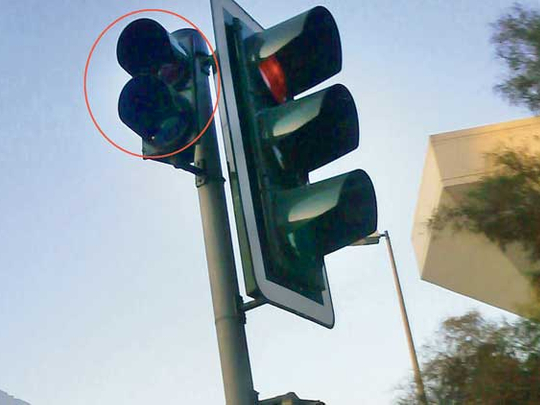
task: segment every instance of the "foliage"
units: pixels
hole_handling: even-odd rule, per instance
[[[540,323],[522,318],[512,323],[506,322],[498,323],[485,320],[475,311],[460,317],[452,317],[444,321],[434,341],[423,349],[422,376],[426,394],[431,404],[540,404]],[[484,235],[503,249],[516,241],[529,253],[531,261],[540,261],[540,155],[524,148],[512,149],[507,148],[488,154],[494,164],[495,170],[482,178],[456,207],[443,206],[429,219],[428,227],[436,232],[450,225],[456,230],[463,229]],[[514,105],[526,105],[533,113],[540,113],[540,12],[517,4],[493,25],[495,33],[492,37],[497,56],[504,62],[507,69],[507,78],[495,88]],[[413,378],[396,402],[400,404],[419,404]],[[540,275],[534,275],[532,279],[540,300]]]
[[[456,207],[442,206],[429,220],[428,227],[435,231],[441,230],[449,224],[456,230],[463,229],[484,235],[503,249],[508,245],[515,242],[521,245],[529,254],[532,262],[540,262],[540,153],[533,153],[524,148],[512,149],[507,148],[487,155],[494,161],[496,170],[483,178],[476,185]],[[502,59],[508,70],[507,79],[495,87],[514,104],[524,104],[533,112],[540,113],[540,12],[517,4],[493,24],[494,32],[491,41],[495,44],[497,56]],[[529,278],[540,302],[540,274],[534,274],[534,269],[530,269]],[[538,312],[540,308],[533,308],[533,312]],[[540,319],[540,313],[532,316]]]
[[[494,162],[495,170],[481,179],[456,206],[441,206],[428,221],[428,228],[438,232],[450,224],[455,231],[463,229],[484,235],[503,249],[510,243],[519,243],[528,254],[531,262],[540,264],[540,153],[532,153],[524,148],[506,149],[487,154]],[[540,302],[540,275],[532,268],[525,272],[529,278],[538,302]],[[527,309],[528,316],[535,319],[540,319],[540,307],[534,305]]]
[[[422,376],[428,401],[433,404],[540,404],[540,324],[523,319],[510,323],[506,322],[498,323],[483,319],[478,312],[470,312],[460,317],[452,317],[444,321],[434,341],[423,348]],[[418,404],[413,380],[397,400],[398,404]]]
[[[495,171],[484,177],[466,196],[456,207],[442,206],[429,220],[428,227],[434,230],[440,230],[450,223],[455,230],[463,229],[482,234],[503,248],[509,243],[518,242],[529,252],[532,261],[540,260],[540,155],[529,152],[523,148],[513,149],[506,149],[488,154],[493,160],[496,167]]]
[[[540,12],[531,9],[527,9],[520,5],[515,5],[510,12],[500,18],[493,26],[495,32],[492,37],[492,41],[495,45],[497,55],[505,64],[508,70],[506,79],[495,88],[513,104],[523,104],[535,113],[540,113]]]

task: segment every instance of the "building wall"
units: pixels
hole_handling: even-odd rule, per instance
[[[540,118],[525,119],[434,135],[430,137],[413,225],[412,240],[422,279],[453,291],[482,301],[518,314],[524,314],[532,303],[532,291],[524,271],[529,270],[534,266],[523,251],[518,245],[512,245],[503,251],[483,236],[466,231],[455,231],[448,227],[440,232],[433,233],[427,227],[427,223],[436,208],[445,205],[453,205],[469,191],[481,177],[493,171],[493,162],[487,153],[506,147],[526,147],[530,150],[540,150]]]

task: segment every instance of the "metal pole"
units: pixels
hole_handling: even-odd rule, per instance
[[[242,299],[239,292],[228,218],[219,153],[214,125],[212,124],[203,136],[195,151],[195,164],[205,170],[205,174],[197,178],[197,184],[204,236],[214,315],[218,342],[225,395],[227,405],[253,405],[257,403],[257,394],[254,390],[245,330],[245,315],[242,309]]]
[[[390,238],[388,231],[385,231],[383,236],[385,237],[391,263],[395,285],[396,286],[402,319],[404,326],[408,344],[409,351],[413,368],[417,391],[417,396],[421,403],[426,405],[428,404],[421,375],[418,361],[412,335],[406,309],[398,274]]]

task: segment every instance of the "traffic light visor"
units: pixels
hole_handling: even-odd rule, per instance
[[[117,58],[119,63],[129,74],[133,76],[141,74],[153,74],[157,75],[159,70],[162,65],[177,63],[178,59],[173,50],[168,32],[156,21],[149,19],[138,19],[127,25],[120,35],[117,45]]]
[[[358,169],[348,173],[299,188],[282,191],[277,197],[277,204],[281,212],[280,218],[287,219],[280,225],[282,238],[288,235],[297,235],[293,238],[299,240],[313,241],[315,250],[318,254],[323,256],[342,248],[374,232],[377,226],[377,209],[375,193],[371,179],[363,170]],[[299,246],[298,250],[300,255],[303,249]]]
[[[253,35],[246,40],[248,60],[256,64],[257,70],[276,101],[282,103],[300,93],[318,84],[337,73],[341,70],[341,46],[338,28],[330,12],[321,5],[268,29]]]
[[[305,177],[311,171],[323,166],[333,161],[357,148],[359,143],[359,124],[357,110],[352,96],[345,86],[337,84],[329,88],[299,99],[271,108],[267,108],[260,113],[259,120],[260,129],[267,146],[268,153],[283,171],[300,171]]]

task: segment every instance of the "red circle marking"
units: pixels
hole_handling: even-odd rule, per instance
[[[84,94],[86,106],[92,121],[99,132],[109,143],[118,149],[130,155],[146,159],[158,159],[172,156],[181,152],[193,145],[203,135],[210,125],[216,113],[221,92],[220,75],[220,71],[218,61],[213,48],[208,39],[200,29],[195,24],[185,17],[181,15],[168,10],[160,9],[141,9],[130,12],[119,17],[107,26],[100,34],[93,44],[87,58],[84,71]],[[212,113],[207,123],[197,136],[188,144],[173,152],[161,155],[145,155],[132,152],[122,147],[109,138],[101,128],[97,122],[92,112],[88,98],[87,89],[87,74],[92,55],[98,43],[107,32],[110,29],[120,21],[132,15],[144,12],[160,12],[172,15],[181,19],[198,31],[205,41],[211,51],[215,64],[218,78],[217,93],[216,101],[214,105]]]

